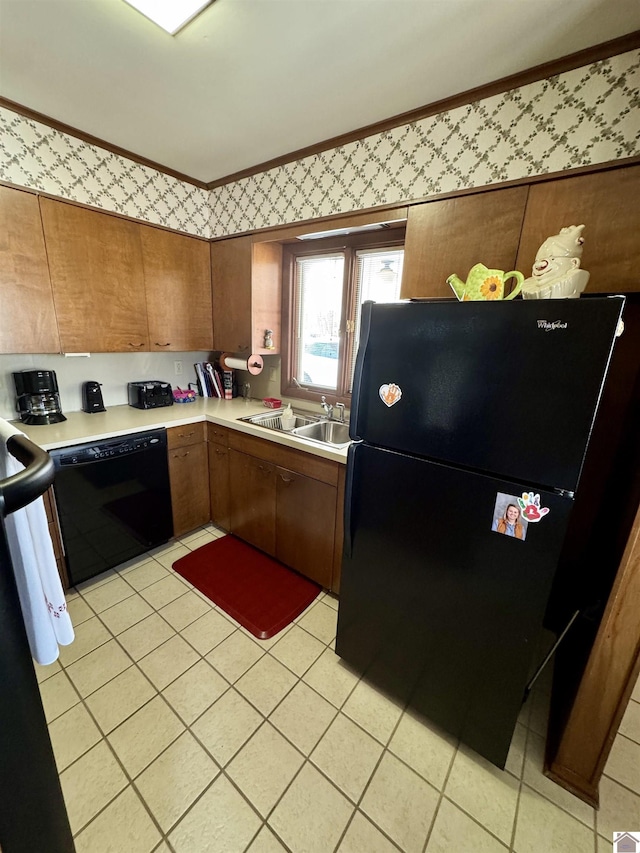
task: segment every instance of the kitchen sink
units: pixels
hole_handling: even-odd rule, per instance
[[[261,426],[270,429],[280,431],[284,431],[282,424],[281,417],[285,409],[281,409],[271,410],[250,416],[239,418],[239,420]],[[302,413],[294,410],[295,420],[294,428],[300,427],[314,423],[318,419],[309,413]],[[290,432],[293,430],[286,430]]]
[[[284,431],[281,418],[285,408],[271,410],[253,415],[239,418],[239,420],[277,431],[288,432],[300,438],[341,449],[349,444],[349,425],[338,421],[328,421],[311,413],[294,410],[295,422],[294,428]]]
[[[292,430],[293,434],[306,439],[312,440],[339,447],[347,445],[350,441],[348,424],[337,421],[332,421],[323,420],[297,427]]]

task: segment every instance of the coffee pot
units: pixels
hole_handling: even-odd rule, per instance
[[[25,370],[13,373],[17,396],[16,407],[20,415],[22,422],[31,425],[43,425],[61,422],[67,419],[62,413],[55,371],[41,370]]]

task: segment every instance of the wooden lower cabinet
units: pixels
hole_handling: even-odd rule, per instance
[[[334,540],[334,529],[336,505],[336,489],[332,486],[282,468],[276,468],[276,557],[286,565],[299,571],[326,588],[331,588]]]
[[[336,533],[337,502],[340,464],[231,431],[229,435],[230,528],[233,533],[328,589],[333,589],[333,579],[340,576],[334,569],[336,558],[336,536],[342,541],[341,529]]]
[[[227,430],[208,423],[207,437],[208,443],[209,485],[211,520],[217,526],[225,530],[231,530],[230,513],[230,464],[229,460],[230,452],[228,446]]]
[[[275,466],[262,460],[235,450],[229,450],[230,491],[230,529],[235,535],[271,555],[276,556],[276,499]]]
[[[180,536],[210,521],[209,488],[207,445],[205,441],[204,422],[183,427],[177,427],[167,430],[169,467],[174,529],[174,536]]]

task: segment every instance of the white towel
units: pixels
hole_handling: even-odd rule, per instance
[[[9,550],[11,555],[22,612],[32,656],[40,664],[46,665],[54,662],[59,656],[59,645],[69,645],[74,639],[74,633],[57,567],[42,496],[25,507],[7,516],[5,520]],[[5,441],[0,441],[0,475],[2,479],[24,470],[24,466],[7,452]]]

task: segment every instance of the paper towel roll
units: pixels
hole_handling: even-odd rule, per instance
[[[257,375],[261,373],[263,369],[263,358],[258,354],[252,354],[246,359],[234,356],[228,353],[223,353],[220,358],[220,362],[223,368],[228,370],[235,369],[246,371],[253,375]]]

